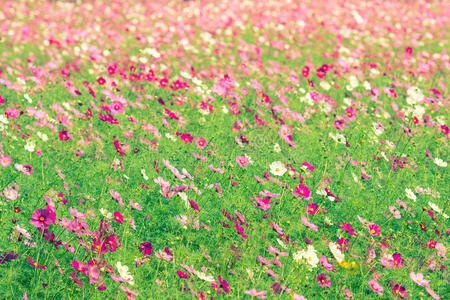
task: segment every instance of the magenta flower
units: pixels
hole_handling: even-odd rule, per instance
[[[311,214],[309,215],[313,215],[317,212],[318,208],[318,205],[315,203],[310,203],[306,206],[305,210],[306,208],[306,213]]]
[[[397,284],[393,281],[391,282],[392,286],[392,293],[394,296],[395,297],[405,298],[409,295],[406,292],[406,291],[405,287],[401,286],[402,285]]]
[[[71,136],[68,131],[64,130],[63,130],[59,132],[59,139],[62,141],[68,141],[70,138],[71,140]]]
[[[33,214],[30,223],[39,229],[44,229],[48,228],[50,224],[54,222],[55,218],[49,210],[45,209],[37,209]]]
[[[76,276],[76,272],[74,272],[76,271],[72,272],[72,277],[77,284],[81,287],[85,284],[81,282]]]
[[[221,276],[219,274],[218,278],[219,284],[216,284],[214,281],[211,285],[211,287],[217,291],[218,295],[222,294],[221,293],[221,287],[225,293],[230,293],[230,290],[228,289],[229,285],[226,280],[222,280]]]
[[[30,175],[33,174],[34,171],[32,166],[28,164],[24,165],[23,164],[22,170],[21,168],[22,173],[26,175]]]
[[[311,193],[307,186],[303,184],[300,184],[296,187],[295,192],[305,198],[307,198],[309,197]]]
[[[197,204],[193,200],[189,199],[188,200],[192,208],[196,211],[200,212],[200,210]]]
[[[142,243],[141,244],[139,248],[139,249],[143,254],[144,255],[151,255],[152,253],[153,248],[151,243],[147,241]]]
[[[401,254],[399,253],[394,253],[393,256],[393,262],[396,267],[399,267],[404,266],[404,259],[401,258]]]
[[[331,285],[331,281],[330,277],[326,274],[324,273],[320,273],[322,274],[318,275],[316,279],[319,283],[319,284],[322,288],[326,287],[330,287]]]
[[[372,279],[369,282],[369,284],[373,291],[374,291],[379,295],[383,295],[382,291],[384,290],[383,288],[376,280]]]
[[[380,232],[381,232],[379,225],[375,224],[369,224],[368,227],[370,233],[375,236],[380,236]]]
[[[193,141],[193,137],[188,133],[183,133],[180,137],[182,142],[185,144],[191,144]]]
[[[341,229],[346,230],[344,231],[348,231],[348,233],[352,236],[356,236],[356,234],[350,224],[346,224],[345,222],[342,222],[342,224],[339,224]]]
[[[187,279],[189,276],[185,273],[180,270],[177,270],[177,274],[180,278]]]
[[[238,156],[237,158],[236,156],[236,161],[239,165],[241,167],[245,167],[249,165],[249,161],[247,157],[245,156]]]
[[[114,212],[114,220],[118,222],[119,224],[123,224],[124,219],[120,212],[116,212],[118,211]]]

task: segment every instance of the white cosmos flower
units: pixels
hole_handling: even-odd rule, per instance
[[[27,139],[27,142],[24,148],[28,151],[30,152],[34,152],[36,145],[37,144],[33,143],[35,142],[29,139],[28,141]]]
[[[128,266],[124,265],[122,265],[120,261],[118,262],[117,262],[116,266],[121,277],[126,280],[130,279],[132,280],[128,282],[129,284],[134,285],[134,279],[132,275],[128,272]]]
[[[172,135],[168,133],[166,133],[165,136],[169,139],[173,141],[176,141],[176,138]]]
[[[149,179],[147,175],[146,176],[146,172],[145,169],[141,169],[141,173],[144,179],[144,180],[148,180]]]
[[[415,202],[417,198],[413,191],[410,189],[405,189],[406,195],[407,197]]]
[[[330,250],[332,253],[337,262],[340,263],[345,259],[345,255],[338,249],[337,244],[330,242],[328,245]]]
[[[199,278],[205,281],[212,282],[216,281],[215,280],[215,279],[212,275],[208,275],[204,273],[199,271],[195,271],[195,273],[198,277]]]
[[[428,205],[435,211],[441,214],[442,214],[442,211],[435,203],[429,202],[428,201]]]
[[[100,212],[101,214],[108,219],[111,219],[112,217],[112,213],[108,212],[106,209],[102,208],[101,207]]]
[[[326,193],[325,189],[318,189],[316,192],[316,194],[323,196],[326,196],[327,195],[327,191]]]
[[[312,245],[308,245],[308,247],[306,251],[305,250],[301,250],[296,253],[293,254],[293,259],[298,262],[300,262],[304,258],[311,267],[310,270],[313,268],[317,267],[318,263],[319,263],[319,259],[317,255],[317,252]]]
[[[38,132],[37,134],[44,142],[48,141],[48,136],[44,133]]]
[[[272,163],[270,166],[270,172],[275,175],[278,176],[283,176],[287,170],[283,163],[280,161],[274,161],[276,162],[272,162]]]
[[[329,135],[332,139],[338,143],[343,144],[347,143],[346,142],[346,140],[345,136],[339,133],[338,132],[335,136],[334,134],[330,132]]]
[[[320,85],[323,89],[328,91],[331,87],[331,86],[328,82],[324,81],[322,81],[321,80]]]
[[[189,201],[188,203],[188,198],[185,192],[179,192],[178,195],[184,202],[187,209],[188,208],[190,207]]]
[[[274,145],[274,151],[278,153],[281,152],[281,148],[279,144],[278,143]]]
[[[435,164],[441,167],[447,167],[447,162],[445,162],[441,159],[439,158],[435,158],[434,161]]]

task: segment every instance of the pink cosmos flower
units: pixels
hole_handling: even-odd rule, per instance
[[[247,157],[245,156],[238,156],[237,158],[236,156],[236,161],[239,165],[241,167],[245,167],[249,165],[249,161]]]
[[[296,294],[295,292],[292,296],[294,300],[306,300],[306,298],[304,296]]]
[[[327,272],[332,271],[335,269],[335,265],[334,267],[330,262],[329,263],[326,257],[324,256],[326,255],[322,255],[320,258],[320,264],[325,268]]]
[[[352,293],[349,289],[343,288],[344,293],[346,297],[346,299],[348,299],[353,298],[353,294]]]
[[[375,224],[369,224],[368,227],[370,233],[375,236],[380,236],[380,232],[381,232],[379,225]]]
[[[202,137],[200,137],[196,139],[195,143],[197,144],[197,148],[202,149],[204,149],[207,145],[207,141]]]
[[[326,287],[330,287],[331,285],[331,281],[330,277],[326,274],[324,273],[322,273],[316,277],[316,279],[319,283],[319,284],[322,288]]]
[[[3,192],[3,196],[4,195],[6,199],[11,200],[13,201],[17,199],[19,195],[18,192],[18,190],[13,187],[6,187]]]
[[[30,223],[39,229],[46,229],[52,223],[53,223],[56,218],[56,216],[52,216],[52,214],[49,210],[45,209],[37,209],[33,214]]]
[[[311,193],[307,186],[303,184],[300,184],[296,187],[295,192],[305,198],[309,198],[309,197]]]
[[[372,279],[369,282],[369,284],[373,291],[375,291],[379,296],[383,295],[382,291],[384,290],[383,288],[376,280]]]
[[[12,160],[8,155],[4,154],[0,156],[0,164],[4,167],[8,167],[12,162]]]
[[[346,230],[344,231],[348,231],[348,233],[352,236],[356,236],[356,234],[350,224],[346,224],[345,222],[342,222],[342,224],[339,224],[341,229]]]
[[[267,291],[257,291],[256,289],[253,289],[245,291],[245,294],[258,298],[264,299],[268,298],[266,296]]]
[[[113,115],[117,115],[122,113],[123,112],[124,112],[123,104],[121,102],[115,101],[111,104],[110,108],[112,116]]]
[[[32,166],[30,164],[26,164],[25,166],[24,164],[21,170],[23,174],[28,175],[34,174],[33,173],[34,171]]]
[[[17,120],[17,116],[19,115],[18,109],[17,111],[14,107],[9,107],[5,110],[5,114],[7,118],[9,118]]]
[[[306,226],[311,229],[315,231],[318,231],[318,226],[314,224],[309,222],[305,216],[302,216],[301,219],[305,226]]]
[[[413,272],[410,273],[410,278],[417,284],[420,286],[428,286],[428,285],[430,281],[429,280],[425,280],[423,275],[422,273],[418,273],[416,274]]]
[[[439,300],[440,298],[440,296],[433,291],[429,285],[426,285],[426,290],[432,298],[435,298],[433,299]]]
[[[399,210],[394,206],[389,206],[389,210],[395,219],[399,219],[401,218],[401,214]]]

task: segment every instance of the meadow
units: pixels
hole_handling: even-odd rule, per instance
[[[50,1],[0,0],[0,299],[395,299],[449,299],[449,194],[449,50],[450,6],[447,1],[309,1],[280,0],[172,1]]]

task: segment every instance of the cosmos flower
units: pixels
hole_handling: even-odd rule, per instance
[[[245,156],[238,156],[237,158],[236,156],[236,161],[239,165],[241,167],[245,167],[249,165],[249,161],[247,157]]]
[[[266,298],[267,291],[258,291],[255,289],[250,289],[252,290],[248,290],[244,292],[246,294],[257,298],[266,299],[267,297]]]
[[[380,236],[380,232],[381,232],[379,225],[375,224],[369,224],[368,227],[368,229],[371,235],[378,236]]]
[[[303,184],[299,184],[296,188],[295,191],[297,194],[305,198],[310,198],[308,197],[312,194],[311,193],[307,186]]]
[[[152,253],[153,248],[152,243],[151,243],[148,241],[141,243],[139,248],[140,252],[144,255],[146,255],[150,256]]]
[[[283,163],[279,161],[274,161],[276,162],[272,162],[270,166],[270,172],[275,175],[278,176],[283,176],[287,170],[287,169]]]
[[[383,295],[382,291],[385,289],[378,283],[379,282],[373,279],[372,278],[369,282],[369,284],[372,290],[376,292],[379,296]]]
[[[326,274],[324,273],[320,273],[316,278],[316,279],[319,283],[319,286],[323,288],[326,287],[330,287],[331,285],[331,281],[330,277]]]
[[[416,202],[417,197],[416,196],[412,190],[410,189],[405,189],[406,195],[407,197],[415,202]]]
[[[4,154],[2,155],[0,155],[0,165],[2,165],[4,167],[8,167],[12,162],[12,160],[8,155]]]
[[[197,138],[195,142],[197,146],[197,148],[202,149],[204,149],[207,145],[207,141],[202,137],[198,137],[200,138]]]
[[[37,209],[33,214],[30,223],[39,229],[45,229],[49,227],[49,225],[55,221],[55,218],[49,210],[45,209]]]
[[[447,167],[447,162],[446,162],[441,159],[436,157],[434,160],[434,163],[440,167]]]
[[[119,224],[123,224],[124,219],[121,213],[117,211],[115,212],[114,213],[114,220],[118,222]]]

